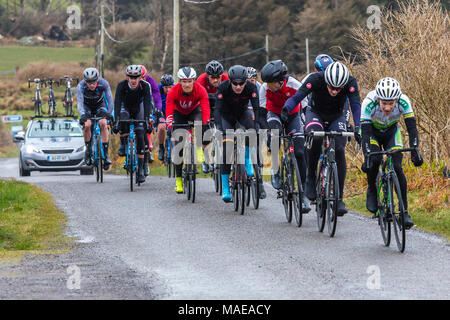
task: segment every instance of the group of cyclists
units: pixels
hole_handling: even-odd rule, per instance
[[[158,159],[164,160],[166,134],[170,135],[179,126],[197,121],[202,123],[202,134],[212,127],[223,134],[222,145],[223,160],[220,170],[222,185],[222,201],[228,202],[232,201],[229,181],[231,166],[226,150],[233,147],[234,140],[225,135],[226,131],[239,129],[257,132],[263,129],[268,130],[270,141],[279,141],[279,135],[285,132],[289,134],[304,133],[294,137],[294,152],[300,172],[304,193],[302,201],[302,213],[307,213],[311,210],[309,202],[316,199],[316,172],[322,145],[322,137],[313,136],[307,145],[304,138],[312,131],[354,131],[355,140],[361,145],[364,156],[363,170],[367,175],[368,184],[366,206],[369,211],[375,214],[377,210],[376,179],[382,157],[369,157],[370,152],[403,148],[399,121],[403,114],[409,137],[410,147],[416,150],[410,156],[415,166],[421,166],[423,161],[418,151],[419,140],[414,113],[409,98],[402,92],[398,81],[389,77],[379,80],[374,90],[361,102],[357,81],[345,65],[322,53],[314,60],[315,71],[300,81],[288,73],[288,68],[282,60],[269,61],[260,71],[260,77],[263,83],[258,82],[258,72],[252,67],[237,65],[231,66],[226,74],[222,64],[214,60],[207,64],[204,73],[198,76],[193,67],[183,67],[177,72],[178,84],[170,74],[165,74],[161,77],[159,86],[142,65],[131,65],[126,68],[126,78],[117,85],[114,100],[108,82],[100,76],[97,69],[89,68],[84,71],[84,80],[79,83],[77,90],[78,109],[86,146],[85,162],[90,160],[91,117],[101,117],[100,126],[105,156],[104,165],[106,170],[112,165],[108,153],[108,136],[107,121],[111,122],[112,132],[120,134],[119,156],[124,156],[129,126],[119,120],[134,119],[144,121],[135,127],[138,161],[138,182],[143,183],[149,173],[148,163],[153,161],[151,139],[147,130],[157,123],[157,135],[159,144]],[[337,207],[337,216],[342,216],[348,212],[343,199],[347,168],[345,154],[346,138],[338,136],[336,140],[335,151],[338,174],[340,198]],[[395,171],[398,177],[405,208],[404,219],[407,230],[413,226],[413,222],[407,211],[407,183],[402,167],[402,153],[396,153],[393,158]],[[205,174],[212,170],[203,153],[211,139],[203,139],[196,144],[195,151],[196,158]],[[257,146],[245,141],[245,169],[248,177],[255,174],[251,154],[261,147],[258,140]],[[175,193],[183,193],[182,164],[175,164]],[[278,190],[283,186],[279,169],[271,169],[271,185]],[[263,182],[259,181],[259,198],[263,200],[266,196]],[[353,117],[353,127],[349,125],[350,111]],[[257,156],[258,167],[263,165]],[[182,141],[174,140],[175,146]]]

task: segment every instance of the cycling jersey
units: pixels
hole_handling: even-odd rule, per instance
[[[404,94],[399,98],[393,110],[389,115],[385,115],[381,109],[377,98],[376,91],[374,90],[367,95],[362,104],[361,113],[361,123],[370,122],[376,130],[384,131],[394,125],[398,123],[402,115],[406,118],[405,119],[414,117],[414,113],[409,98]]]
[[[77,108],[81,117],[86,111],[95,111],[100,108],[104,108],[109,113],[111,113],[114,107],[114,101],[112,95],[111,89],[109,84],[104,78],[99,78],[95,90],[90,90],[85,80],[83,80],[78,84],[77,89]]]
[[[215,108],[216,118],[224,115],[228,117],[231,116],[234,118],[237,118],[247,110],[252,109],[256,110],[259,106],[259,101],[257,89],[256,85],[250,82],[247,82],[241,94],[237,94],[233,91],[232,86],[230,80],[227,80],[219,85],[217,92],[217,99]],[[250,102],[252,107],[249,107],[249,102]]]
[[[280,115],[283,107],[288,99],[294,96],[301,85],[299,81],[289,75],[288,77],[286,77],[282,86],[279,90],[273,91],[268,88],[267,83],[264,83],[261,87],[259,92],[260,106],[276,114]],[[293,114],[299,112],[301,105],[300,101],[296,105],[291,111],[290,114]]]
[[[209,81],[207,73],[203,73],[198,77],[197,82],[205,88],[209,94],[214,94],[217,92],[217,88],[213,86],[209,83]],[[221,76],[221,82],[223,82],[230,79],[226,73],[223,73]]]
[[[174,109],[185,115],[192,113],[197,107],[201,106],[202,118],[202,123],[205,124],[210,120],[210,109],[208,95],[206,89],[196,82],[195,81],[192,93],[184,93],[180,83],[174,86],[169,92],[167,96],[166,103],[166,115],[167,121],[170,125],[173,120]]]
[[[324,78],[324,72],[318,72],[310,75],[305,79],[305,83],[300,87],[295,95],[286,101],[285,106],[290,111],[294,109],[297,105],[299,103],[311,93],[311,108],[313,112],[319,115],[324,121],[331,122],[340,117],[343,113],[343,111],[348,97],[355,125],[359,128],[360,120],[361,106],[359,93],[356,79],[350,75],[347,83],[335,97],[331,96],[328,91],[327,85]]]
[[[153,108],[151,88],[149,83],[143,80],[140,81],[136,89],[132,89],[127,80],[123,80],[118,84],[115,95],[114,114],[119,116],[122,106],[126,109],[132,114],[138,114],[141,109],[141,105],[143,105],[143,111],[144,119],[148,119],[150,114],[153,112]]]
[[[155,107],[160,110],[162,110],[162,103],[159,88],[157,82],[151,77],[147,74],[144,76],[144,80],[148,82],[150,84],[151,88],[151,92]]]

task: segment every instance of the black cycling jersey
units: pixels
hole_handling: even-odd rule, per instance
[[[311,93],[311,107],[313,112],[321,116],[323,120],[331,122],[341,116],[343,111],[348,97],[356,127],[359,126],[361,108],[360,97],[357,82],[354,77],[350,76],[347,83],[337,95],[333,97],[329,94],[326,82],[325,83],[324,72],[319,72],[309,75],[306,79],[295,95],[286,101],[285,105],[290,111]]]
[[[220,118],[220,115],[238,117],[247,110],[252,108],[255,112],[259,107],[259,102],[257,86],[254,84],[248,81],[245,86],[241,94],[237,94],[233,91],[232,86],[229,79],[218,86],[217,92],[217,96],[215,106],[215,118]],[[251,103],[252,107],[249,107],[249,100]]]
[[[145,81],[141,80],[137,88],[132,90],[127,80],[122,80],[118,85],[116,90],[115,99],[115,104],[114,102],[115,109],[114,113],[117,115],[120,114],[120,110],[123,105],[130,113],[135,114],[139,113],[140,109],[140,105],[143,104],[144,110],[144,119],[148,119],[150,114],[153,112],[153,108],[151,88],[149,83]]]

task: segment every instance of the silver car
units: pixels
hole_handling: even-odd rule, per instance
[[[32,119],[28,124],[25,135],[15,137],[23,141],[20,149],[19,156],[19,170],[20,176],[29,176],[31,171],[69,171],[80,170],[80,174],[93,174],[93,169],[84,163],[85,145],[82,130],[77,120],[71,119]]]

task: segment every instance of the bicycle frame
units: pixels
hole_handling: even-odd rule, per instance
[[[73,96],[71,88],[71,83],[76,80],[78,84],[78,78],[74,79],[71,78],[66,76],[66,77],[60,79],[60,83],[59,83],[61,86],[61,81],[65,81],[66,88],[65,91],[65,95],[63,99],[63,103],[66,110],[66,116],[71,116],[73,115],[73,111],[72,107],[73,103]]]
[[[40,90],[40,85],[41,81],[39,78],[35,78],[33,81],[30,79],[28,79],[28,85],[30,89],[30,83],[33,82],[35,83],[35,97],[31,100],[34,101],[35,116],[40,116],[42,111],[42,102]],[[45,84],[45,82],[41,82],[44,84]]]
[[[98,164],[97,160],[98,158],[98,151],[97,149],[98,141],[101,143],[98,145],[102,146],[101,130],[100,129],[99,120],[103,119],[105,118],[99,118],[95,117],[90,119],[93,123],[92,138],[91,147],[93,152],[91,154],[91,163],[93,163],[96,167]],[[106,159],[105,158],[104,151],[102,147],[100,147],[100,155],[102,160]]]
[[[49,115],[54,116],[56,112],[56,103],[54,95],[53,87],[53,83],[54,84],[60,85],[58,84],[60,83],[53,81],[53,78],[48,78],[50,79],[45,80],[47,84],[48,82],[49,88],[49,96],[48,100],[49,110]]]

